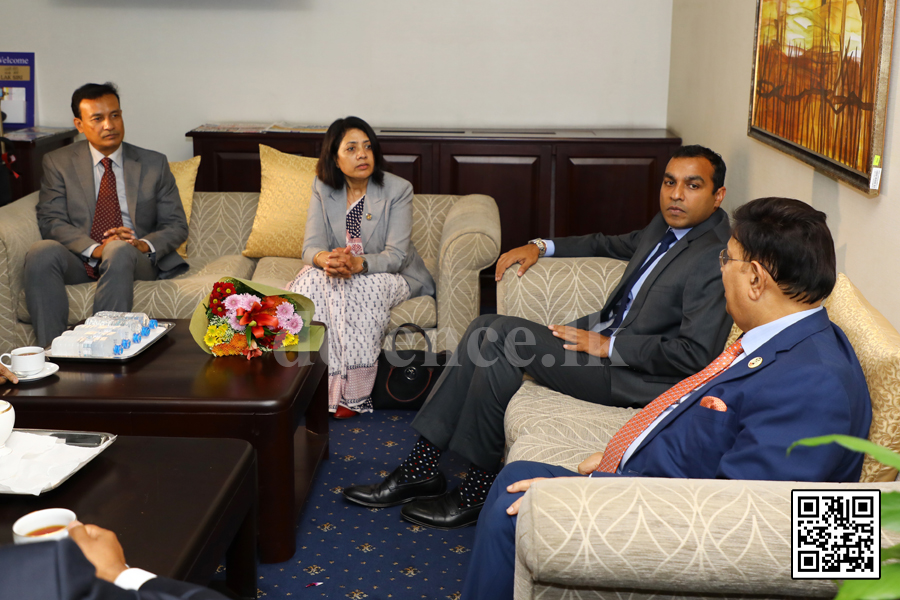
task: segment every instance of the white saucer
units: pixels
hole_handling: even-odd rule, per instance
[[[44,368],[39,372],[35,374],[27,376],[22,376],[18,377],[19,382],[25,382],[36,381],[54,374],[59,370],[59,365],[51,362],[45,362]]]

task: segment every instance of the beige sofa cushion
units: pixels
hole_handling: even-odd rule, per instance
[[[262,175],[260,199],[252,229],[243,256],[260,258],[269,256],[301,258],[308,209],[316,169],[317,159],[286,154],[264,145],[259,145]]]
[[[900,372],[896,369],[900,361],[900,334],[863,296],[844,274],[839,274],[834,291],[824,303],[828,311],[830,319],[845,332],[857,355],[867,381],[872,402],[873,418],[868,440],[900,452]],[[861,482],[892,481],[897,475],[897,470],[879,463],[867,455],[863,467]]]
[[[198,303],[208,295],[214,283],[223,276],[231,276],[250,279],[255,269],[255,261],[239,255],[230,255],[211,260],[192,259],[189,271],[174,279],[135,282],[133,311],[146,313],[153,318],[162,319],[179,319],[190,318]],[[70,326],[76,324],[93,314],[93,307],[96,282],[66,286],[69,305],[67,321]],[[19,322],[32,323],[25,302],[25,293],[23,289],[19,299],[17,314]]]

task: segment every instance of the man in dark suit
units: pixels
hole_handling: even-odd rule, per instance
[[[70,538],[55,542],[43,542],[15,546],[11,545],[0,548],[0,600],[15,600],[30,599],[55,600],[226,600],[221,594],[199,586],[165,578],[126,565],[123,550],[114,533],[96,526],[76,524],[69,531]]]
[[[836,277],[834,246],[824,214],[797,200],[764,197],[736,210],[733,234],[720,260],[728,312],[745,334],[700,373],[674,386],[630,419],[601,451],[579,464],[579,473],[593,477],[629,476],[644,477],[846,482],[859,481],[864,455],[837,446],[799,447],[786,457],[786,450],[799,439],[837,433],[866,438],[871,421],[871,403],[864,375],[851,345],[839,327],[831,323],[821,301],[832,292]],[[462,598],[513,598],[516,517],[523,493],[538,479],[578,475],[559,466],[523,461],[508,464],[493,484],[480,521]]]
[[[85,85],[74,92],[72,102],[75,126],[87,139],[48,153],[43,160],[43,175],[37,211],[38,221],[43,240],[33,245],[26,256],[25,269],[26,302],[39,345],[45,346],[66,329],[68,312],[67,285],[97,281],[93,310],[131,311],[133,303],[133,281],[173,277],[187,269],[187,264],[175,251],[188,236],[187,222],[175,181],[164,155],[124,143],[124,127],[117,89],[111,83]]]
[[[645,229],[621,236],[595,235],[536,241],[500,256],[497,267],[498,279],[509,266],[518,263],[520,276],[542,256],[605,256],[630,261],[620,283],[603,308],[568,325],[545,326],[515,317],[483,314],[469,326],[453,357],[456,365],[446,368],[429,398],[412,424],[422,436],[408,459],[380,484],[346,488],[345,498],[366,506],[389,506],[413,501],[400,512],[406,519],[427,526],[454,528],[474,524],[504,454],[503,413],[526,373],[545,386],[586,401],[624,407],[641,407],[679,380],[701,369],[721,350],[731,326],[718,269],[718,256],[729,236],[728,217],[719,207],[725,196],[725,165],[719,155],[698,145],[679,148],[667,166],[660,192],[660,212]],[[437,466],[440,451],[449,448],[472,462],[461,488],[444,495],[446,483]]]

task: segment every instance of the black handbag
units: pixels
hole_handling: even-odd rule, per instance
[[[394,329],[390,351],[382,350],[379,356],[376,379],[372,395],[374,409],[401,409],[418,410],[422,406],[451,356],[451,352],[445,351],[434,353],[429,339],[422,328],[412,323],[405,323]],[[421,335],[426,340],[427,350],[396,350],[397,336],[403,328],[409,329]]]

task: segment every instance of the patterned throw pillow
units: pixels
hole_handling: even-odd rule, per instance
[[[187,220],[188,224],[190,223],[193,195],[198,170],[201,160],[201,156],[196,156],[190,159],[178,162],[170,162],[169,167],[175,178],[177,186]],[[176,252],[184,258],[187,259],[187,240],[180,245]]]
[[[251,232],[242,255],[252,258],[273,257],[301,258],[307,214],[318,159],[287,154],[260,144],[261,172],[261,190],[258,207]]]
[[[845,275],[839,273],[834,292],[823,302],[831,320],[844,331],[855,351],[863,370],[869,389],[872,405],[872,420],[868,440],[900,452],[900,375],[900,334],[864,297]],[[860,481],[866,482],[893,481],[897,474],[897,469],[880,464],[870,456],[866,454]]]

